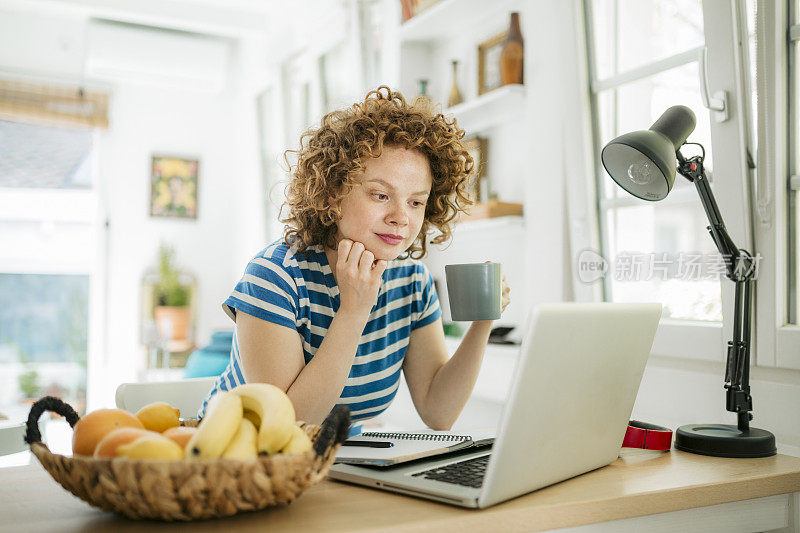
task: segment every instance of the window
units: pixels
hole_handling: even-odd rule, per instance
[[[51,395],[63,398],[78,408],[85,403],[88,344],[88,313],[89,275],[37,274],[14,274],[0,273],[0,372],[3,394],[0,398],[0,405],[17,408],[20,400],[26,402],[44,395]]]
[[[584,0],[594,141],[597,200],[596,204],[601,253],[610,268],[602,281],[606,301],[661,301],[665,311],[653,353],[720,360],[724,354],[723,317],[732,314],[733,284],[725,279],[724,263],[705,228],[709,222],[694,186],[678,174],[669,197],[659,202],[645,202],[629,195],[612,181],[599,162],[601,147],[620,134],[648,128],[669,106],[684,105],[693,110],[698,123],[687,141],[702,144],[705,149],[705,166],[724,220],[737,245],[752,250],[748,213],[749,179],[746,164],[748,144],[749,93],[745,106],[731,108],[750,80],[735,79],[729,72],[743,72],[737,65],[746,64],[747,54],[739,49],[737,32],[746,31],[737,12],[745,4],[688,0]],[[704,106],[703,90],[713,97],[720,89],[728,92],[728,120],[723,120]],[[680,151],[687,156],[699,153],[697,146],[685,145]]]
[[[0,121],[0,392],[0,412],[12,419],[25,418],[29,399],[49,394],[61,397],[79,409],[85,405],[89,346],[89,322],[90,290],[96,255],[95,223],[96,201],[93,185],[93,134],[90,130]]]
[[[789,98],[790,102],[789,106],[792,111],[789,117],[788,146],[789,164],[788,173],[790,177],[788,187],[788,234],[791,245],[787,258],[788,285],[787,298],[788,323],[793,324],[800,323],[798,316],[800,312],[800,299],[798,295],[798,280],[800,276],[800,246],[798,246],[798,225],[800,218],[797,213],[800,197],[800,151],[797,146],[800,123],[798,108],[800,101],[800,71],[797,67],[797,62],[800,57],[798,50],[800,43],[800,2],[794,0],[790,2],[788,51],[790,70],[788,77]]]
[[[0,143],[2,154],[0,161],[0,187],[7,188],[51,189],[90,189],[92,185],[91,161],[92,135],[91,131],[51,127],[8,121],[0,121]]]
[[[596,29],[593,41],[597,56],[594,89],[600,147],[620,134],[649,127],[667,107],[679,104],[689,106],[695,113],[699,122],[690,139],[706,147],[706,169],[713,169],[709,121],[701,100],[699,82],[699,58],[704,43],[701,1],[632,2],[625,0],[605,0],[593,3],[592,20]],[[599,204],[600,225],[603,236],[603,254],[614,268],[606,279],[606,296],[610,301],[627,302],[654,299],[663,302],[665,315],[673,318],[721,321],[721,297],[719,280],[703,268],[715,251],[713,242],[697,229],[705,226],[705,214],[691,183],[678,176],[673,190],[664,201],[656,203],[637,201],[616,185],[606,173],[601,172],[599,188],[602,192]]]
[[[755,20],[758,65],[758,117],[759,146],[757,162],[760,179],[756,191],[757,235],[767,255],[775,260],[759,277],[758,292],[770,296],[764,299],[757,298],[759,357],[759,365],[800,369],[800,299],[798,295],[800,272],[798,212],[800,187],[800,150],[796,147],[800,136],[800,71],[798,67],[800,40],[800,2],[793,0],[785,2],[768,2],[759,0]]]

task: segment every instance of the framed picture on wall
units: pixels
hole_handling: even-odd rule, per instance
[[[474,202],[485,202],[488,198],[482,193],[482,189],[487,189],[487,184],[483,183],[486,165],[487,145],[487,138],[476,136],[464,140],[463,145],[472,157],[474,162],[474,171],[469,183],[468,190],[468,196]]]
[[[508,31],[505,31],[479,44],[478,49],[478,94],[481,95],[501,86],[500,65],[500,57],[504,43],[507,37]]]
[[[198,160],[158,155],[152,155],[151,178],[150,215],[154,217],[182,218],[197,219],[198,183]]]

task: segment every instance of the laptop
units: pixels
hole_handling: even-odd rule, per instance
[[[618,457],[662,311],[661,304],[584,303],[561,303],[536,306],[529,318],[512,384],[493,446],[455,456],[449,455],[387,467],[372,467],[334,463],[328,475],[333,479],[470,508],[484,508],[607,465]]]

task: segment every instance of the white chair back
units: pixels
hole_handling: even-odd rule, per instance
[[[160,382],[123,383],[116,389],[116,404],[118,408],[135,413],[144,406],[155,401],[163,401],[179,409],[181,418],[195,418],[204,399],[213,386],[217,377],[204,377]]]
[[[4,423],[0,423],[0,456],[17,453],[28,450],[28,446],[23,440],[25,432],[25,424],[19,423],[10,423],[7,421]]]

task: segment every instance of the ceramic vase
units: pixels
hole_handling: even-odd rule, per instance
[[[458,61],[454,60],[452,61],[453,71],[453,82],[448,99],[447,106],[451,107],[463,102],[463,98],[461,93],[458,87],[457,77],[457,73]]]
[[[519,21],[519,13],[513,12],[510,16],[510,24],[507,38],[500,55],[500,63],[501,85],[516,84],[523,84],[523,78],[524,54],[523,41]]]

